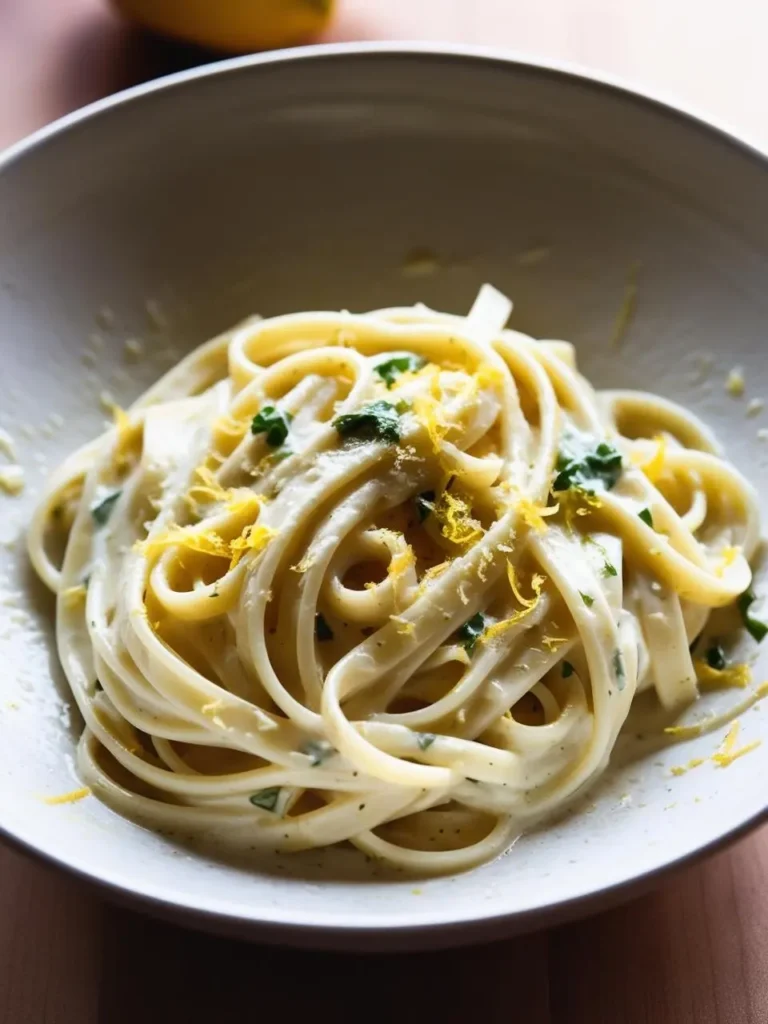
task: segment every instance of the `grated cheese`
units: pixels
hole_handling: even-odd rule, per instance
[[[18,465],[4,466],[0,468],[0,489],[11,495],[16,495],[20,494],[24,487],[25,479],[24,471],[22,467]]]
[[[398,634],[410,636],[414,634],[415,630],[415,623],[406,620],[397,615],[391,615],[390,618],[397,626],[397,630]]]

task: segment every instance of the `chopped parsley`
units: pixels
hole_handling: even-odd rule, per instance
[[[747,590],[739,596],[737,604],[744,625],[749,633],[758,643],[762,641],[768,633],[768,624],[754,617],[750,613],[750,608],[757,598],[751,590]]]
[[[104,526],[109,519],[114,509],[116,503],[122,494],[122,490],[116,490],[102,499],[93,503],[90,508],[91,515],[95,523],[99,526]]]
[[[374,366],[375,371],[386,384],[388,389],[392,387],[397,377],[403,372],[414,372],[426,365],[426,360],[422,357],[411,353],[391,358]]]
[[[580,591],[579,592],[583,602],[587,607],[591,607],[594,603],[594,599],[592,596]]]
[[[436,738],[435,734],[429,733],[417,733],[416,736],[417,744],[420,750],[425,751],[433,744]]]
[[[567,678],[574,674],[574,668],[572,664],[565,659],[562,663],[561,674],[563,678]]]
[[[262,809],[274,812],[280,795],[281,787],[269,787],[253,794],[248,798],[251,804]]]
[[[315,767],[320,765],[334,755],[335,749],[331,744],[324,740],[308,740],[301,748],[300,752],[310,757],[310,766]]]
[[[638,517],[647,525],[652,528],[654,528],[654,523],[652,514],[650,508],[645,508],[638,513]]]
[[[317,613],[315,617],[315,632],[317,640],[321,642],[332,640],[334,637],[334,633],[321,613]]]
[[[612,489],[620,478],[623,467],[621,453],[607,442],[600,442],[594,448],[579,456],[560,451],[556,463],[556,475],[552,487],[553,491],[563,491],[573,488],[581,489],[589,494],[594,493],[594,483],[600,483],[608,490]]]
[[[267,404],[253,419],[251,425],[251,434],[256,435],[265,433],[267,444],[271,447],[276,448],[283,444],[286,440],[293,417],[290,413],[285,413],[273,406]]]
[[[429,490],[416,495],[415,502],[419,521],[422,522],[429,516],[432,511],[436,496],[435,490]]]
[[[341,436],[352,440],[363,441],[377,440],[396,444],[400,438],[400,423],[397,409],[389,402],[381,400],[365,406],[357,412],[347,414],[337,418],[332,424]]]
[[[621,651],[617,648],[613,654],[612,662],[615,676],[619,690],[623,690],[625,685],[626,673],[624,663]]]
[[[602,573],[603,577],[617,577],[617,570],[615,566],[611,563],[606,560],[604,564],[602,569]]]
[[[718,644],[714,644],[705,652],[705,659],[709,667],[718,671],[723,671],[726,667],[726,658],[722,646]]]
[[[477,641],[485,630],[485,618],[482,613],[478,612],[458,629],[457,635],[461,644],[470,654],[474,648]]]

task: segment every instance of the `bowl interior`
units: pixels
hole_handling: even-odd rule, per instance
[[[44,474],[103,425],[102,391],[126,404],[184,351],[248,314],[424,302],[451,311],[466,311],[480,283],[490,281],[515,299],[512,325],[537,336],[575,341],[583,370],[598,386],[647,388],[692,407],[718,431],[731,457],[765,496],[767,445],[746,406],[768,392],[765,359],[768,172],[763,160],[711,130],[648,101],[561,72],[459,54],[318,49],[284,57],[231,62],[104,107],[16,152],[0,172],[0,425],[15,436],[28,480],[23,496],[0,498],[0,807],[0,824],[11,836],[77,869],[132,892],[224,916],[223,926],[248,930],[273,924],[367,929],[452,924],[513,931],[563,904],[652,872],[720,838],[764,811],[768,742],[726,770],[708,764],[677,779],[670,766],[715,751],[720,733],[614,770],[579,813],[522,840],[501,860],[461,877],[426,881],[375,878],[355,857],[329,853],[257,867],[227,864],[122,821],[93,799],[52,808],[42,798],[76,787],[71,756],[79,725],[58,669],[50,625],[53,603],[32,580],[23,554],[23,530]],[[620,342],[614,338],[616,320],[632,279],[637,283],[636,312]],[[765,712],[743,715],[743,741],[768,737]],[[737,364],[744,370],[748,394],[736,400],[724,390],[725,374]],[[727,696],[710,698],[692,713],[728,704]],[[133,337],[144,345],[140,361],[124,344]],[[428,249],[435,261],[411,258]]]

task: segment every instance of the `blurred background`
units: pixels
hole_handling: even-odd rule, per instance
[[[768,7],[763,0],[732,0],[728,5],[707,0],[335,0],[115,0],[0,0],[0,147],[76,107],[141,81],[226,56],[226,50],[243,52],[296,42],[374,40],[424,40],[502,46],[532,57],[572,62],[690,105],[763,143],[768,142],[764,97],[768,80],[764,42],[768,25]],[[150,22],[179,37],[209,44],[198,46],[161,37],[137,26]]]

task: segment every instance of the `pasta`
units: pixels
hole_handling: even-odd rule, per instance
[[[466,317],[438,313],[421,306],[354,314],[313,312],[249,321],[191,353],[97,439],[70,457],[53,476],[31,524],[29,547],[35,569],[57,596],[58,653],[85,723],[77,760],[82,782],[117,812],[161,829],[187,829],[251,848],[291,851],[347,842],[395,867],[431,874],[468,869],[506,850],[517,835],[585,791],[603,771],[636,696],[647,690],[671,716],[697,698],[699,661],[690,652],[711,611],[750,594],[750,560],[759,539],[758,505],[751,485],[720,455],[715,439],[694,416],[658,397],[633,391],[595,392],[576,369],[574,348],[564,341],[535,341],[505,327],[512,304],[486,285]]]

